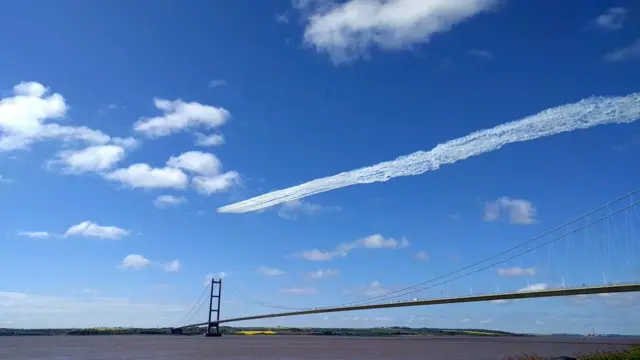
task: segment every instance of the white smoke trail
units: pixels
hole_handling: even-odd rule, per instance
[[[591,97],[572,104],[568,104],[545,110],[535,115],[487,129],[478,131],[463,137],[440,144],[428,152],[420,151],[389,161],[323,178],[313,180],[303,184],[265,194],[218,208],[219,213],[243,213],[259,210],[285,202],[352,185],[387,181],[394,177],[416,175],[429,171],[437,170],[442,164],[449,164],[498,149],[507,144],[532,140],[564,132],[590,128],[598,125],[616,123],[630,123],[640,119],[640,92],[621,97]]]

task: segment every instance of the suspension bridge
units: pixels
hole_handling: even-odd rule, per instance
[[[608,296],[626,293],[640,292],[639,269],[640,238],[634,230],[640,226],[640,215],[636,209],[640,202],[633,197],[640,195],[638,189],[532,238],[475,262],[420,283],[360,300],[334,305],[302,308],[278,305],[241,295],[232,289],[232,293],[260,306],[281,310],[263,314],[225,318],[221,318],[222,279],[212,279],[180,323],[172,329],[172,333],[179,334],[186,328],[205,327],[207,336],[220,336],[220,325],[244,321],[306,315],[367,310],[482,302],[498,302],[522,299],[601,295]],[[429,290],[443,287],[464,279],[469,279],[492,270],[505,273],[505,269],[496,267],[534,255],[539,255],[546,250],[549,264],[547,276],[560,277],[555,285],[539,283],[534,286],[527,286],[516,291],[472,294],[471,288],[468,294],[450,297],[445,289],[445,296],[431,297],[415,297],[409,300],[402,298],[410,295],[423,294]],[[570,265],[560,266],[551,271],[551,260],[563,244],[567,254],[577,258],[578,262]],[[590,280],[596,272],[602,274],[602,285],[589,284],[586,280],[566,285],[565,278],[579,278],[572,271],[590,272]],[[192,322],[194,318],[208,303],[207,321]],[[607,281],[606,270],[616,281]],[[534,275],[535,271],[525,271],[529,275]]]

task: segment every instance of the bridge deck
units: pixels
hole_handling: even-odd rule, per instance
[[[640,284],[625,284],[623,285],[616,285],[574,288],[546,290],[540,291],[510,293],[444,298],[409,301],[390,303],[384,303],[339,307],[333,307],[276,313],[242,317],[232,318],[220,320],[218,324],[261,319],[302,315],[375,309],[402,307],[435,305],[460,303],[492,301],[497,300],[509,300],[530,298],[559,297],[581,295],[587,295],[607,293],[617,293],[636,292],[640,291]],[[201,326],[207,325],[207,322],[183,326],[182,328]],[[210,324],[214,325],[215,321]]]

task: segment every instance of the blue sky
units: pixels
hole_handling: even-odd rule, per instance
[[[216,208],[278,189],[392,159],[547,109],[593,96],[624,96],[636,92],[640,83],[640,9],[634,1],[588,1],[550,5],[532,1],[469,0],[421,5],[411,1],[246,1],[174,1],[102,2],[29,0],[9,3],[0,16],[1,39],[0,106],[0,273],[7,274],[0,285],[0,327],[127,325],[152,326],[175,325],[198,297],[207,276],[225,274],[224,317],[273,311],[242,299],[245,295],[272,304],[297,307],[323,306],[362,299],[433,278],[513,246],[636,188],[639,124],[604,125],[513,145],[424,174],[335,190],[255,212],[239,214],[216,213]],[[272,320],[253,324],[298,324],[322,326],[369,326],[408,325],[483,327],[527,332],[596,331],[639,333],[638,320],[628,316],[639,305],[636,295],[447,306]],[[638,264],[630,254],[640,249],[632,224],[640,222],[635,213],[625,212],[598,227],[591,238],[583,233],[445,286],[403,298],[518,290],[532,285],[551,287],[602,283],[602,272],[612,281],[638,281]],[[330,258],[347,245],[350,251]],[[596,256],[606,249],[606,261]]]

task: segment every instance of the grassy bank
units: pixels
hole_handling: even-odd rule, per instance
[[[640,346],[635,346],[627,350],[612,352],[603,352],[591,354],[583,355],[578,355],[575,359],[582,360],[640,360]],[[513,357],[507,360],[547,360],[552,358],[548,358],[535,355],[526,355],[520,356]]]

